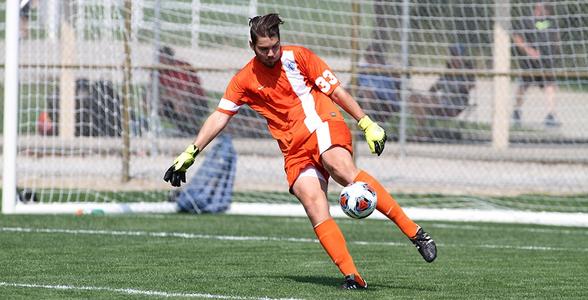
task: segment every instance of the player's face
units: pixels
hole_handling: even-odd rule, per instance
[[[251,46],[255,53],[257,59],[265,65],[269,67],[274,67],[275,63],[279,61],[281,57],[281,52],[280,41],[278,37],[259,37],[255,45],[251,45]]]

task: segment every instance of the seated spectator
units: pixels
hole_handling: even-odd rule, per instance
[[[400,96],[399,94],[401,82],[399,75],[383,70],[378,71],[368,70],[371,68],[378,68],[382,69],[390,66],[386,61],[381,47],[377,44],[371,44],[366,50],[365,63],[360,65],[360,69],[358,79],[358,100],[364,110],[368,111],[374,120],[380,122],[387,122],[391,114],[400,110]]]
[[[452,118],[457,116],[465,110],[469,105],[470,92],[475,86],[475,77],[473,74],[455,73],[448,73],[442,75],[431,87],[428,94],[412,93],[409,97],[408,101],[410,109],[416,120],[417,128],[421,132],[417,135],[422,135],[424,129],[428,118]],[[472,61],[466,58],[466,50],[461,44],[456,44],[449,48],[450,57],[446,63],[447,70],[469,70],[473,69],[473,65]],[[431,134],[425,133],[426,137]]]
[[[159,58],[160,64],[164,65],[163,69],[159,70],[159,113],[163,120],[173,124],[177,127],[177,136],[193,136],[197,133],[197,128],[203,123],[208,114],[208,106],[204,91],[200,83],[200,79],[196,73],[196,71],[189,63],[175,58],[175,51],[169,47],[165,46],[160,49]]]
[[[32,1],[28,0],[21,0],[20,3],[19,22],[19,31],[20,31],[19,35],[21,39],[24,39],[28,37],[29,29],[28,27],[30,19],[31,11]]]

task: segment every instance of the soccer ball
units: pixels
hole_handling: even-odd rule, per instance
[[[344,213],[352,218],[361,219],[370,215],[376,207],[377,201],[377,196],[375,191],[367,183],[358,181],[350,184],[343,188],[340,194],[339,203]]]

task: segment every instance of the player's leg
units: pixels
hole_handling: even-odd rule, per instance
[[[292,192],[299,200],[303,206],[310,221],[313,227],[315,227],[326,220],[331,218],[326,194],[327,190],[327,182],[315,168],[311,167],[302,171],[301,174],[292,186]]]
[[[377,206],[377,210],[381,212],[394,222],[407,237],[415,237],[419,226],[409,218],[395,200],[386,189],[382,186],[378,180],[371,176],[367,172],[358,169],[353,161],[351,154],[345,149],[341,147],[334,147],[321,154],[322,161],[325,168],[333,178],[337,182],[343,186],[345,186],[353,182],[362,181],[367,183],[376,190],[378,197]]]
[[[397,225],[400,229],[415,245],[424,259],[428,262],[432,262],[436,257],[436,244],[425,231],[407,216],[404,211],[396,201],[382,185],[379,181],[364,171],[357,169],[350,153],[346,148],[335,146],[324,152],[321,156],[323,165],[336,182],[344,186],[357,181],[365,182],[375,189],[378,196],[376,209],[385,215]]]
[[[326,195],[327,191],[327,180],[314,168],[306,168],[296,180],[291,189],[293,193],[299,200],[302,204],[310,220],[316,234],[321,244],[334,263],[336,264],[340,271],[346,278],[343,288],[366,288],[367,285],[360,275],[347,248],[345,239],[340,229],[330,214]],[[352,285],[354,281],[357,286]]]

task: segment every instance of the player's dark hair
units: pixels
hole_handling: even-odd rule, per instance
[[[257,41],[258,37],[276,37],[280,38],[279,25],[285,23],[282,21],[277,13],[271,13],[266,15],[253,17],[249,21],[251,42],[255,45]]]

